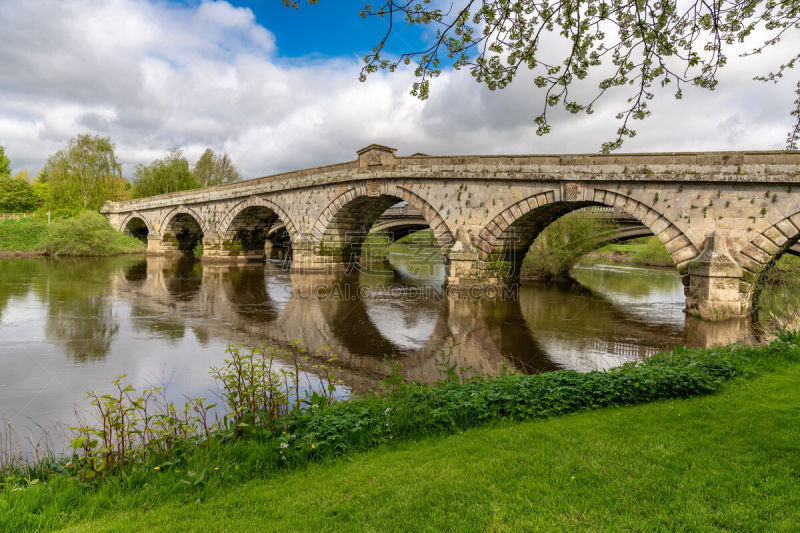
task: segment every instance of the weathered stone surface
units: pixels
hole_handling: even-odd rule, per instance
[[[147,227],[149,253],[179,253],[186,245],[188,219],[193,219],[199,228],[207,258],[265,257],[269,248],[290,249],[295,270],[336,269],[359,258],[360,245],[372,224],[389,205],[406,200],[433,230],[450,269],[448,281],[496,279],[493,267],[517,268],[530,242],[551,222],[568,211],[592,205],[613,207],[633,216],[663,240],[682,273],[689,267],[687,309],[707,318],[720,306],[699,303],[701,297],[721,302],[734,314],[748,312],[750,293],[740,293],[739,308],[727,299],[733,283],[707,280],[734,279],[735,268],[712,262],[700,269],[695,262],[708,237],[724,230],[728,257],[755,278],[776,255],[797,244],[800,234],[800,153],[764,152],[539,155],[527,156],[428,156],[398,157],[394,148],[374,144],[358,152],[358,160],[207,188],[118,203],[108,202],[102,209],[114,226],[125,231],[132,219],[140,219]],[[261,243],[272,224],[285,228],[286,239],[281,245]],[[456,235],[463,235],[460,249],[455,249]]]

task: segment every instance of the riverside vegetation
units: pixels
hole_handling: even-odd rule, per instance
[[[112,228],[104,216],[94,211],[85,211],[74,217],[65,219],[57,219],[48,225],[46,220],[34,217],[28,218],[0,220],[0,251],[45,254],[55,256],[100,256],[143,252],[146,246],[139,240],[124,234]]]
[[[337,402],[333,358],[324,351],[312,357],[298,343],[287,349],[270,347],[248,350],[231,347],[224,365],[212,370],[221,385],[228,414],[212,425],[207,415],[214,406],[195,398],[182,407],[150,401],[159,391],[138,392],[118,379],[113,393],[90,395],[100,415],[98,424],[78,424],[73,442],[74,454],[66,459],[43,458],[34,463],[14,462],[5,465],[0,500],[0,530],[49,529],[74,524],[109,513],[137,513],[174,502],[202,501],[237,496],[236,484],[250,481],[262,492],[283,479],[294,482],[288,471],[382,447],[408,454],[408,441],[437,437],[416,447],[424,450],[436,446],[445,435],[463,433],[467,441],[476,427],[489,426],[476,438],[490,440],[530,419],[560,417],[569,413],[664,400],[679,400],[720,391],[728,385],[772,373],[800,377],[800,333],[782,332],[770,345],[687,349],[680,347],[637,364],[628,364],[612,370],[583,373],[564,371],[528,376],[515,374],[466,379],[443,358],[443,378],[435,387],[400,382],[392,376],[386,381],[386,392]],[[631,435],[618,410],[615,414],[583,415],[599,418],[594,448],[605,447],[604,438],[630,437],[628,457],[642,449],[638,435]],[[320,366],[320,386],[301,390],[297,365],[305,358]],[[771,464],[788,457],[779,450],[745,449],[745,464]],[[762,510],[786,509],[788,495],[765,488],[760,491]],[[602,474],[603,483],[624,484],[640,461]],[[645,422],[656,425],[672,409],[686,409],[681,401],[657,405]],[[631,506],[627,520],[646,515],[653,526],[667,519],[657,497],[651,505],[660,511],[652,517]],[[517,504],[501,511],[508,527],[526,522],[522,508]],[[523,456],[519,461],[494,466],[503,480],[526,468]],[[563,449],[565,435],[538,443],[540,454]],[[726,435],[753,422],[737,413],[727,420]],[[561,498],[583,498],[586,480],[564,488]],[[459,493],[459,489],[438,476],[432,494]],[[727,486],[729,482],[701,469],[693,474],[706,482]],[[772,483],[789,484],[791,472],[779,471]],[[593,514],[612,507],[601,493]],[[690,450],[660,460],[683,463]],[[486,524],[468,508],[472,529]],[[658,485],[663,472],[653,480],[664,499],[670,487]],[[336,462],[326,469],[349,469],[348,463]],[[524,425],[522,434],[537,433],[536,426]],[[536,520],[558,521],[559,516],[544,515]],[[531,453],[526,439],[516,444]],[[572,480],[586,475],[574,468]],[[337,519],[354,526],[347,514]],[[311,493],[318,494],[323,486],[310,486]],[[797,405],[789,403],[785,408],[796,413]],[[621,416],[624,422],[602,422]],[[735,527],[728,519],[720,524]],[[578,457],[568,453],[571,464]],[[701,434],[700,426],[689,435]],[[558,424],[573,426],[568,419]],[[583,425],[596,427],[589,419]],[[762,455],[774,454],[768,462]],[[763,502],[765,490],[771,497]]]

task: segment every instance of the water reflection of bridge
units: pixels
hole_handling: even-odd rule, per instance
[[[564,349],[552,349],[552,339],[539,333],[552,330],[552,320],[563,321],[550,305],[533,303],[524,293],[522,300],[478,301],[440,297],[435,288],[397,285],[389,274],[356,273],[346,276],[291,274],[274,266],[199,264],[188,258],[178,260],[160,257],[151,257],[126,269],[113,280],[114,291],[130,302],[137,327],[154,329],[160,332],[190,328],[201,338],[217,337],[241,345],[285,344],[297,338],[312,350],[325,346],[338,355],[346,383],[356,392],[373,389],[387,371],[386,355],[400,359],[406,378],[427,382],[439,379],[442,351],[451,351],[451,363],[481,373],[499,373],[505,366],[529,373],[565,368],[587,370],[609,367],[630,360],[640,360],[664,348],[666,343],[687,342],[682,328],[667,324],[648,324],[639,317],[626,314],[625,309],[600,298],[583,296],[580,306],[592,305],[589,311],[600,322],[591,335],[572,338]],[[566,290],[555,289],[550,298],[565,301]],[[633,338],[653,339],[637,345],[625,340]],[[381,293],[379,287],[391,287],[390,293]],[[615,327],[604,327],[607,320]]]

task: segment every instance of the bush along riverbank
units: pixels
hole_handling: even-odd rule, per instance
[[[454,371],[434,388],[387,380],[388,393],[335,402],[334,360],[324,353],[313,356],[324,376],[317,391],[299,398],[298,360],[309,356],[298,346],[287,352],[274,348],[243,350],[232,347],[225,365],[212,371],[222,386],[224,400],[230,413],[218,428],[206,423],[211,406],[201,397],[180,408],[167,403],[156,409],[158,391],[137,392],[120,380],[113,393],[93,396],[100,413],[100,425],[76,427],[73,457],[7,466],[0,492],[0,530],[42,529],[60,527],[111,511],[133,510],[137,506],[203,499],[203,494],[251,479],[268,479],[283,471],[380,447],[395,447],[399,442],[446,435],[483,426],[523,421],[615,406],[628,406],[660,400],[686,398],[715,392],[730,383],[800,363],[800,334],[785,333],[766,347],[732,346],[707,349],[680,349],[605,372],[560,371],[531,376],[511,375],[462,382]]]
[[[0,220],[0,254],[8,256],[23,255],[80,256],[103,256],[144,252],[146,247],[144,243],[113,229],[103,215],[90,211],[85,211],[72,218],[54,220],[48,225],[46,220],[38,218],[29,218]]]
[[[656,236],[633,239],[627,242],[608,244],[583,256],[578,263],[588,265],[602,263],[613,263],[636,266],[674,267],[674,263],[669,253]]]

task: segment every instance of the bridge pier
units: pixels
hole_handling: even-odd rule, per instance
[[[216,238],[203,238],[203,250],[202,261],[213,262],[225,262],[237,264],[244,263],[262,262],[266,261],[266,255],[265,250],[247,250],[236,244]]]
[[[151,232],[147,237],[147,244],[146,253],[148,254],[159,255],[165,253],[163,247],[163,242],[161,236],[155,234]]]
[[[319,245],[312,242],[305,241],[293,244],[292,251],[291,272],[296,273],[331,273],[342,272],[346,270],[350,263],[342,259],[342,254],[333,254],[329,249],[327,252],[323,251]]]
[[[146,253],[154,255],[179,255],[183,253],[176,238],[170,235],[163,236],[150,233],[147,238],[147,246]]]
[[[499,276],[497,271],[488,268],[481,262],[478,249],[472,243],[467,233],[462,230],[458,230],[452,246],[445,256],[445,262],[447,270],[446,279],[448,290],[451,294],[461,291],[468,291],[472,292],[480,288],[503,286],[507,282]]]
[[[742,281],[743,269],[728,252],[729,238],[727,234],[717,230],[707,238],[703,250],[699,256],[688,264],[689,284],[686,291],[686,311],[696,317],[711,321],[718,321],[751,315],[752,303],[750,294],[742,289]]]

